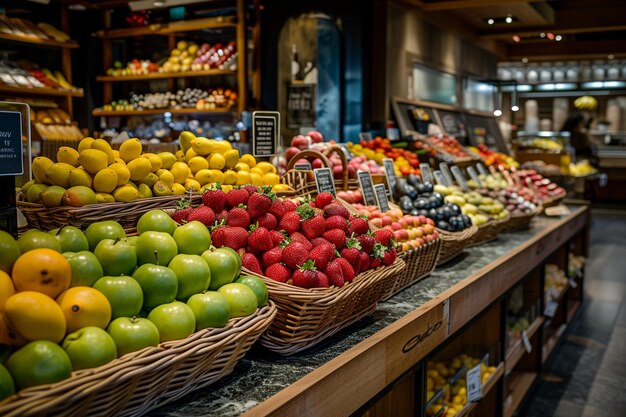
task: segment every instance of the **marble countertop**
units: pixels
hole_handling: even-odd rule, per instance
[[[222,417],[239,416],[304,376],[310,372],[356,345],[490,263],[511,251],[530,239],[543,229],[558,221],[558,218],[541,217],[535,220],[529,230],[519,232],[502,234],[494,241],[475,247],[467,249],[460,259],[438,268],[428,277],[399,293],[385,302],[381,302],[374,313],[308,350],[290,357],[283,357],[256,346],[239,362],[232,374],[206,388],[195,391],[178,400],[152,411],[147,415],[156,416],[218,416]]]

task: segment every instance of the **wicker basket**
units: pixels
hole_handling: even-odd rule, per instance
[[[506,224],[510,219],[510,215],[505,218],[496,220],[491,220],[480,226],[468,245],[468,247],[475,246],[491,241],[496,239],[498,234],[503,231]]]
[[[521,214],[511,214],[508,222],[503,225],[503,231],[516,231],[525,230],[529,228],[532,220],[535,216],[539,214],[543,211],[543,207],[540,205],[538,205],[535,210],[529,213]]]
[[[271,302],[251,316],[231,319],[225,328],[201,330],[183,340],[169,342],[126,355],[101,367],[75,372],[69,379],[53,384],[26,389],[0,403],[0,415],[6,417],[45,416],[75,416],[79,415],[102,416],[120,415],[129,416],[141,415],[157,407],[181,397],[189,392],[208,385],[230,373],[238,362],[270,324],[276,315],[277,309],[275,304]]]
[[[566,196],[565,192],[562,194],[556,196],[550,197],[549,197],[542,201],[542,204],[544,208],[558,205]]]
[[[442,244],[441,252],[438,260],[437,265],[445,264],[463,253],[464,248],[471,244],[474,235],[478,232],[478,228],[475,224],[470,227],[460,232],[451,232],[439,229],[438,231]]]
[[[311,347],[351,324],[372,313],[380,300],[393,287],[396,273],[404,269],[406,263],[398,258],[391,266],[378,268],[361,273],[352,282],[340,287],[306,289],[283,283],[262,276],[268,288],[270,297],[277,305],[278,310],[276,318],[265,333],[261,336],[260,343],[270,350],[283,355],[290,355]],[[257,275],[247,270],[248,274]]]

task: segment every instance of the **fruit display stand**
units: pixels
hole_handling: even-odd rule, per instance
[[[496,239],[499,233],[505,229],[506,225],[510,218],[508,214],[506,218],[500,219],[492,219],[485,223],[479,226],[477,232],[473,236],[470,241],[469,246],[477,246]]]
[[[238,362],[270,324],[276,314],[276,307],[271,301],[251,316],[231,319],[226,327],[201,330],[182,340],[163,343],[156,347],[150,347],[124,356],[98,368],[76,371],[69,379],[53,384],[26,389],[0,403],[0,413],[4,416],[32,416],[47,415],[64,416],[87,415],[141,415],[161,405],[174,400],[189,392],[209,385],[232,372]]]
[[[460,232],[451,232],[440,229],[437,229],[441,240],[442,241],[440,254],[436,265],[441,265],[451,261],[463,253],[464,249],[471,243],[474,235],[478,232],[478,228],[475,224],[470,227]]]

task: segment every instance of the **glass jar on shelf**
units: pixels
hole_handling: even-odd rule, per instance
[[[604,80],[606,76],[606,72],[605,65],[604,61],[594,61],[592,67],[592,78],[595,80]]]
[[[565,81],[566,76],[565,71],[565,66],[563,62],[556,62],[553,68],[552,76],[554,81],[557,82],[561,82]]]
[[[591,63],[588,61],[582,61],[580,64],[580,77],[582,81],[588,81],[592,80],[592,70]]]
[[[619,61],[617,60],[612,60],[607,62],[607,64],[606,69],[607,67],[606,73],[607,79],[612,80],[617,80],[620,78],[620,74]]]
[[[553,77],[551,65],[550,63],[542,63],[539,72],[539,80],[542,82],[551,82]]]
[[[573,61],[569,61],[566,66],[565,69],[565,76],[567,80],[567,81],[571,81],[575,82],[579,80],[579,66],[577,62]]]
[[[538,82],[539,80],[539,72],[537,64],[531,64],[528,68],[527,72],[526,73],[526,78],[528,82]]]

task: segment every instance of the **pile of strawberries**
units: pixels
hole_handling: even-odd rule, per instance
[[[203,205],[193,209],[185,208],[174,213],[173,218],[179,222],[198,220],[211,227],[212,244],[217,247],[227,246],[238,252],[245,268],[274,280],[306,288],[342,286],[360,273],[384,265],[391,265],[397,257],[392,231],[386,230],[370,231],[368,222],[365,218],[353,215],[329,193],[321,193],[312,201],[300,203],[296,201],[278,199],[269,189],[252,186],[246,186],[226,193],[219,189],[207,190],[202,198]]]

